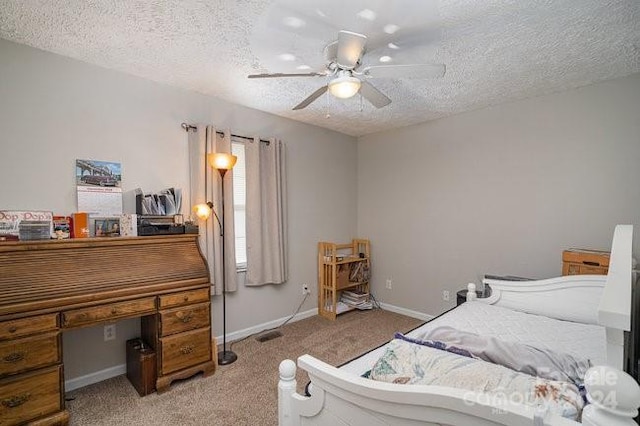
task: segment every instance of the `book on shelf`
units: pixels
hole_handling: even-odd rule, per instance
[[[363,310],[372,309],[373,307],[372,303],[369,301],[355,301],[343,299],[341,299],[340,303],[342,303],[348,306],[356,309]]]
[[[366,302],[369,300],[366,298],[354,298],[344,295],[342,295],[340,299],[346,303],[353,303],[357,304],[358,303]]]
[[[349,289],[351,290],[343,290],[342,292],[342,296],[356,300],[364,300],[368,299],[369,295],[369,293],[354,289]]]
[[[367,309],[372,309],[373,305],[369,299],[369,293],[354,289],[342,291],[340,299],[341,303],[343,303],[353,308],[362,310]]]
[[[358,256],[352,255],[345,255],[337,254],[335,257],[331,256],[324,256],[324,261],[329,263],[334,261],[339,262],[346,260],[357,260],[362,259]]]

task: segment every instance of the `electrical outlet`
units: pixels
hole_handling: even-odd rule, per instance
[[[450,297],[450,292],[448,290],[444,290],[442,294],[442,297],[444,301],[449,301]]]
[[[307,295],[311,293],[309,288],[308,284],[302,284],[302,293],[303,295]]]
[[[109,324],[104,326],[104,341],[108,341],[115,340],[116,336],[116,324]]]
[[[386,283],[386,288],[388,289],[392,289],[392,280],[391,278],[387,278]]]

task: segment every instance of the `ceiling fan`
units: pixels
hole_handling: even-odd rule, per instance
[[[317,72],[299,73],[266,73],[249,75],[248,78],[315,77],[330,77],[329,83],[321,87],[292,109],[299,110],[306,107],[328,91],[334,96],[344,99],[349,98],[358,93],[377,108],[381,108],[391,103],[391,99],[366,80],[373,78],[425,78],[442,77],[445,72],[445,65],[439,64],[396,64],[367,66],[361,69],[362,59],[366,51],[367,36],[357,33],[343,30],[338,32],[338,40],[327,45],[324,50],[324,54],[327,64],[325,69]]]

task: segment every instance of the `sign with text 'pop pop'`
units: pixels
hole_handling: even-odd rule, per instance
[[[20,228],[20,223],[24,221],[29,222],[40,222],[38,223],[48,222],[52,225],[53,215],[51,211],[29,211],[7,210],[0,210],[0,240],[13,239],[18,239]]]

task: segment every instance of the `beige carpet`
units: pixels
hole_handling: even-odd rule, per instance
[[[277,397],[278,365],[285,358],[295,359],[306,352],[332,365],[338,365],[392,338],[394,331],[405,332],[420,324],[420,320],[377,309],[370,311],[355,311],[340,315],[336,321],[330,321],[317,316],[289,324],[280,329],[284,336],[262,343],[252,337],[233,344],[232,349],[238,356],[238,360],[231,365],[219,367],[214,375],[204,378],[199,375],[187,380],[174,383],[168,392],[140,397],[124,375],[68,393],[67,397],[74,399],[66,403],[71,415],[71,425],[277,425]],[[309,380],[300,372],[297,377],[299,390]]]

